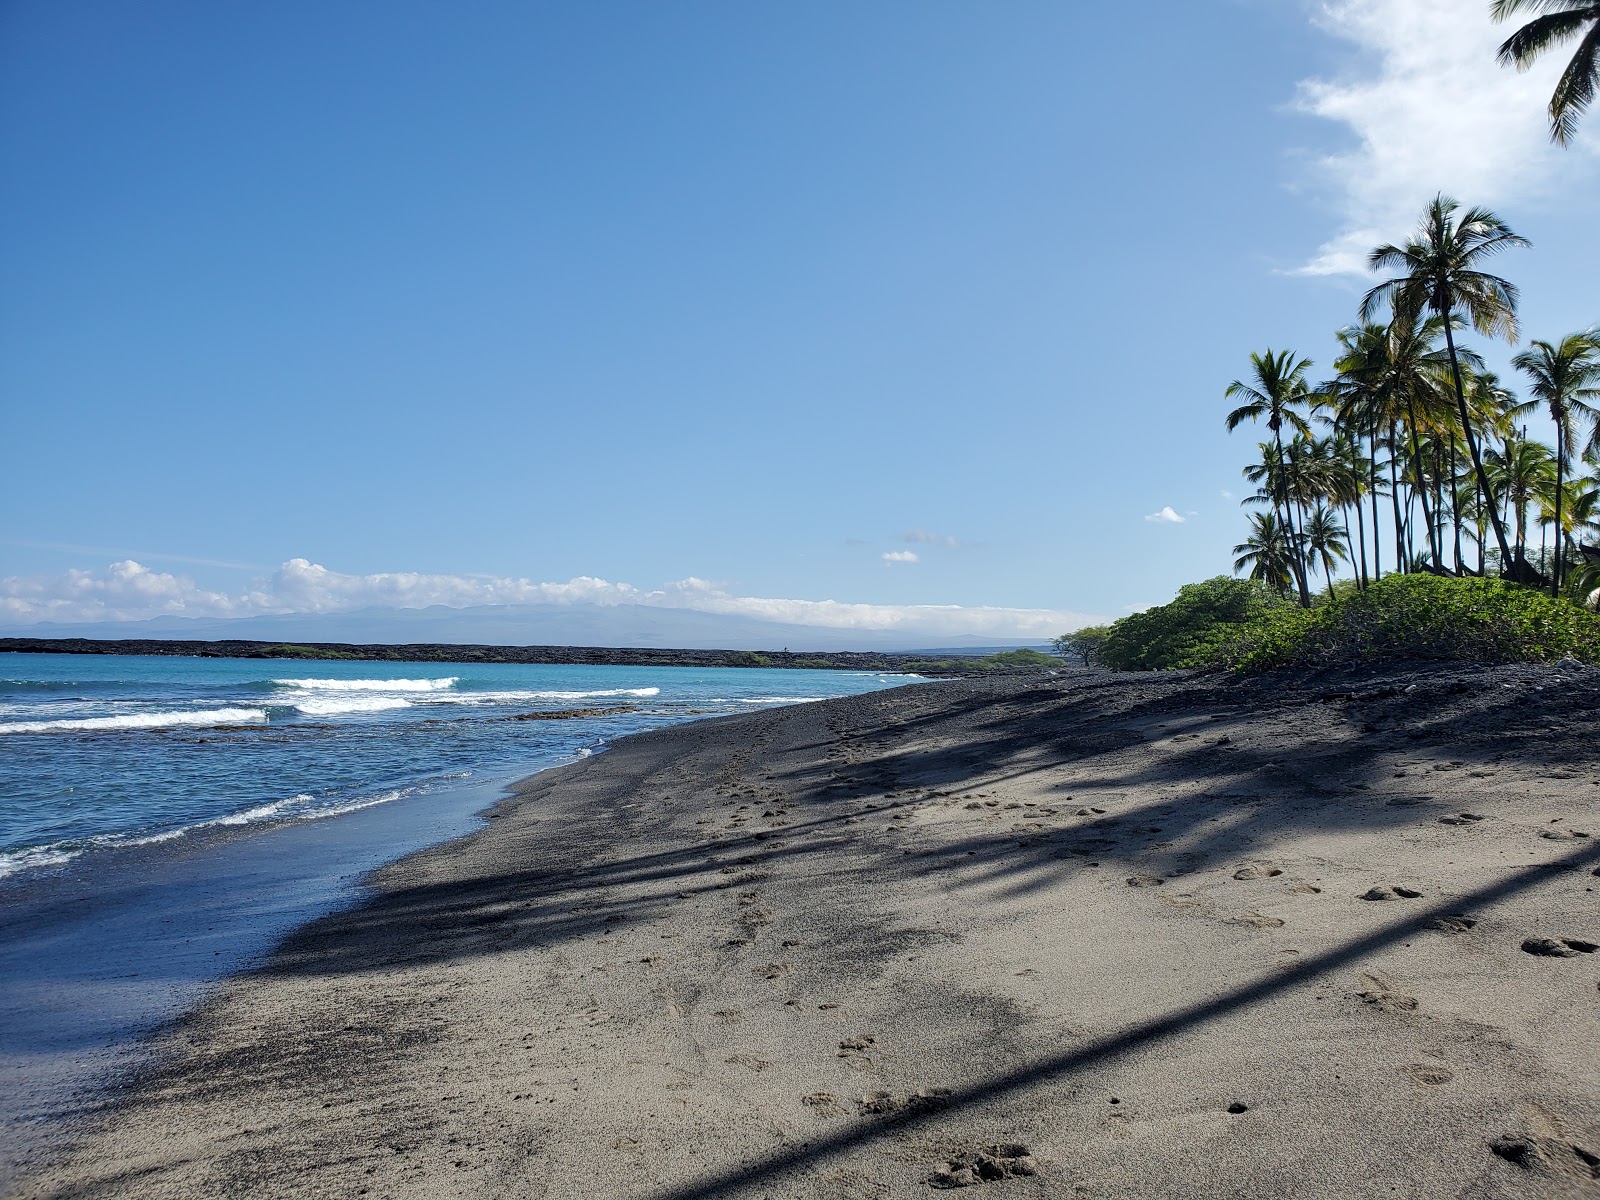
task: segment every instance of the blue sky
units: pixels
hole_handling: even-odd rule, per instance
[[[1541,112],[1557,62],[1523,77],[1495,66],[1487,0],[1161,0],[1138,9],[1053,3],[685,4],[75,2],[16,0],[0,11],[0,378],[8,455],[0,486],[0,616],[26,621],[628,594],[713,597],[727,610],[818,617],[804,602],[841,601],[863,622],[916,605],[1036,611],[956,625],[1035,632],[1166,600],[1180,583],[1226,571],[1245,519],[1234,500],[1253,438],[1223,432],[1224,388],[1269,344],[1326,363],[1365,286],[1360,251],[1403,236],[1435,190],[1493,207],[1536,245],[1501,264],[1523,291],[1525,333],[1550,339],[1595,322],[1597,121],[1572,150],[1548,147]]]

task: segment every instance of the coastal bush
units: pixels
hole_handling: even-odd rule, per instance
[[[1257,616],[1214,652],[1212,662],[1250,673],[1285,666],[1311,666],[1409,659],[1487,662],[1552,661],[1565,657],[1600,663],[1600,616],[1534,589],[1497,579],[1440,577],[1420,574],[1386,576],[1364,591],[1346,593],[1311,610],[1270,611]]]
[[[334,649],[293,644],[280,644],[254,652],[253,657],[289,658],[319,660],[350,660],[358,658],[356,654]]]
[[[1043,667],[1054,667],[1058,665],[1055,659],[1050,655],[1031,648],[1021,648],[1013,650],[1000,652],[986,656],[981,661],[990,668]]]
[[[1053,639],[1052,644],[1055,653],[1070,662],[1089,667],[1100,666],[1105,642],[1110,633],[1110,626],[1100,625],[1087,627]]]
[[[1212,666],[1227,648],[1235,643],[1246,624],[1268,617],[1285,617],[1300,610],[1263,582],[1220,576],[1202,582],[1183,586],[1174,601],[1125,617],[1111,624],[1099,650],[1101,664],[1116,670],[1148,670]]]

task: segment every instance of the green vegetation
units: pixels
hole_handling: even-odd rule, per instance
[[[1485,662],[1554,661],[1565,657],[1600,663],[1600,617],[1562,599],[1503,580],[1390,575],[1364,590],[1351,590],[1310,610],[1289,606],[1270,611],[1238,628],[1229,642],[1218,647],[1211,662],[1248,672],[1287,666],[1327,666],[1411,659]]]
[[[1250,372],[1225,388],[1227,429],[1258,421],[1270,433],[1243,474],[1256,489],[1243,503],[1256,507],[1246,538],[1234,547],[1234,568],[1309,610],[1317,590],[1333,595],[1335,574],[1347,563],[1357,588],[1364,589],[1391,572],[1465,578],[1498,575],[1592,607],[1600,600],[1600,441],[1600,330],[1589,328],[1552,341],[1536,340],[1511,363],[1529,381],[1526,401],[1485,368],[1481,357],[1457,338],[1471,331],[1516,342],[1518,289],[1484,267],[1500,252],[1529,245],[1493,213],[1439,195],[1427,205],[1415,233],[1403,243],[1379,245],[1368,257],[1373,270],[1391,272],[1362,298],[1359,322],[1338,331],[1333,378],[1314,384],[1310,361],[1285,350],[1250,354]],[[1555,429],[1554,447],[1526,437],[1521,423],[1533,411],[1549,417]]]
[[[1074,632],[1053,639],[1052,643],[1055,653],[1070,662],[1089,667],[1102,666],[1102,655],[1105,642],[1111,632],[1111,626],[1086,626]]]
[[[1216,664],[1251,622],[1281,611],[1302,612],[1297,606],[1261,582],[1220,576],[1200,583],[1185,585],[1173,601],[1118,620],[1109,627],[1099,649],[1099,664],[1117,670],[1141,670],[1204,667]]]
[[[1246,671],[1397,659],[1600,662],[1600,483],[1600,330],[1591,327],[1553,341],[1536,340],[1510,361],[1528,381],[1529,399],[1520,400],[1457,335],[1471,332],[1516,343],[1518,290],[1487,267],[1502,251],[1530,245],[1493,212],[1439,195],[1429,202],[1411,238],[1371,250],[1369,269],[1389,274],[1365,294],[1357,322],[1338,331],[1333,378],[1314,384],[1311,361],[1286,350],[1250,354],[1250,372],[1225,388],[1227,429],[1260,422],[1270,435],[1243,474],[1254,487],[1248,536],[1234,547],[1234,570],[1249,576],[1188,585],[1168,604],[1056,639],[1056,652],[1072,661],[1126,670],[1225,666]],[[1499,48],[1500,62],[1524,70],[1546,51],[1575,39],[1578,45],[1549,102],[1552,139],[1567,145],[1600,86],[1600,4],[1592,0],[1493,0],[1490,15],[1500,22],[1519,12],[1537,14]],[[1519,421],[1537,410],[1555,427],[1555,446],[1528,439]],[[1335,584],[1341,564],[1349,564],[1354,579]],[[1540,530],[1540,545],[1530,544],[1530,517]]]
[[[1600,5],[1590,0],[1495,0],[1491,10],[1494,21],[1503,21],[1517,12],[1533,11],[1541,14],[1520,29],[1499,48],[1499,61],[1525,71],[1545,50],[1575,38],[1579,44],[1558,82],[1549,105],[1552,141],[1569,146],[1575,134],[1577,118],[1588,108],[1600,84]]]
[[[332,648],[290,644],[281,644],[267,647],[253,653],[252,657],[322,660],[352,660],[360,657],[353,653]]]
[[[1105,629],[1097,664],[1121,670],[1225,667],[1248,674],[1275,668],[1346,665],[1407,660],[1494,662],[1576,660],[1600,664],[1600,616],[1541,591],[1504,580],[1391,574],[1363,589],[1348,583],[1306,609],[1259,581],[1221,577],[1183,587],[1175,601],[1120,620]]]

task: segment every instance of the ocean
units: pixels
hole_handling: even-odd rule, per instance
[[[0,654],[0,881],[49,871],[124,848],[248,827],[333,818],[365,808],[438,793],[468,779],[532,771],[594,752],[614,737],[687,719],[869,691],[910,681],[899,675],[763,669],[476,664]]]
[[[0,1193],[32,1154],[45,1153],[70,1119],[94,1108],[145,1061],[145,1036],[201,1001],[226,978],[259,964],[277,941],[305,922],[360,898],[363,876],[397,857],[480,827],[480,814],[521,777],[601,751],[616,737],[672,723],[899,686],[915,677],[885,674],[727,668],[575,666],[0,654]]]

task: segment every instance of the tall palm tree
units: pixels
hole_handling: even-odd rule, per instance
[[[1350,436],[1355,455],[1360,455],[1358,437],[1367,438],[1369,453],[1364,459],[1368,474],[1365,490],[1370,497],[1373,535],[1372,579],[1382,575],[1378,511],[1380,488],[1377,472],[1379,445],[1387,420],[1384,402],[1383,372],[1387,359],[1386,330],[1384,326],[1369,322],[1359,326],[1347,326],[1336,333],[1342,351],[1334,363],[1338,376],[1325,386],[1333,409],[1336,426]],[[1363,548],[1363,573],[1365,569],[1365,552]]]
[[[1491,12],[1496,23],[1527,10],[1541,14],[1521,27],[1499,48],[1498,59],[1502,65],[1515,65],[1519,71],[1527,70],[1544,51],[1579,37],[1578,46],[1556,86],[1549,105],[1552,141],[1568,146],[1575,135],[1577,120],[1591,103],[1600,84],[1600,4],[1587,0],[1495,0]]]
[[[1288,424],[1293,432],[1303,435],[1309,434],[1309,424],[1299,410],[1310,406],[1312,392],[1305,378],[1312,364],[1288,351],[1276,355],[1269,347],[1264,354],[1251,353],[1253,384],[1236,379],[1226,388],[1225,397],[1245,402],[1226,416],[1226,427],[1230,432],[1245,421],[1264,420],[1273,435],[1280,474],[1291,491],[1295,483],[1283,446],[1283,425]],[[1290,560],[1302,605],[1309,607],[1310,600],[1304,572],[1296,553]],[[1298,540],[1292,505],[1286,498],[1280,516],[1291,544]]]
[[[1324,504],[1319,504],[1307,519],[1304,536],[1306,558],[1319,561],[1324,569],[1329,598],[1333,597],[1332,578],[1334,560],[1345,561],[1348,557],[1347,529],[1339,524],[1334,514]]]
[[[1397,561],[1404,570],[1410,558],[1404,547],[1400,464],[1406,463],[1406,481],[1425,508],[1424,519],[1431,531],[1435,523],[1427,501],[1427,489],[1422,473],[1425,461],[1419,437],[1445,425],[1439,410],[1448,404],[1450,358],[1438,344],[1445,323],[1438,317],[1413,314],[1407,317],[1397,316],[1386,325],[1371,323],[1346,328],[1337,335],[1344,351],[1334,365],[1340,374],[1330,386],[1341,425],[1353,421],[1366,431],[1372,443],[1372,460],[1376,463],[1379,438],[1387,434]],[[1482,362],[1471,351],[1461,351],[1462,361],[1476,369]],[[1429,547],[1435,569],[1441,566],[1434,538],[1430,534]],[[1399,433],[1407,433],[1407,448],[1402,453]],[[1375,474],[1371,494],[1378,495]],[[1373,520],[1376,535],[1377,515],[1374,507]]]
[[[1274,513],[1251,513],[1251,532],[1244,542],[1235,546],[1234,571],[1250,568],[1249,578],[1263,581],[1281,595],[1287,595],[1294,583],[1293,563],[1299,557],[1292,547],[1286,529]]]
[[[1415,235],[1402,247],[1388,244],[1373,249],[1368,260],[1372,270],[1399,269],[1404,273],[1376,285],[1362,298],[1362,319],[1369,319],[1380,303],[1387,300],[1395,316],[1414,319],[1428,310],[1442,319],[1460,421],[1480,485],[1488,492],[1480,450],[1472,429],[1461,365],[1451,329],[1458,310],[1482,334],[1517,340],[1516,289],[1510,282],[1479,269],[1486,259],[1503,249],[1530,245],[1488,209],[1473,208],[1457,214],[1461,206],[1441,193],[1427,207]],[[1511,562],[1510,547],[1497,512],[1491,511],[1492,523],[1505,562]]]
[[[1528,350],[1512,358],[1512,364],[1530,378],[1530,399],[1513,410],[1520,414],[1544,404],[1557,432],[1553,497],[1553,524],[1555,532],[1555,549],[1551,576],[1552,597],[1560,596],[1563,559],[1563,499],[1565,471],[1571,466],[1574,417],[1593,424],[1600,415],[1595,403],[1600,401],[1600,331],[1591,329],[1565,337],[1559,345],[1535,339]]]
[[[1494,487],[1488,490],[1488,495],[1500,497],[1506,505],[1508,518],[1514,522],[1515,532],[1514,568],[1524,574],[1532,573],[1526,561],[1527,508],[1554,480],[1553,454],[1546,445],[1523,438],[1513,437],[1506,442],[1503,452],[1491,450],[1488,456],[1488,473]],[[1496,509],[1491,505],[1491,515],[1498,516]]]

